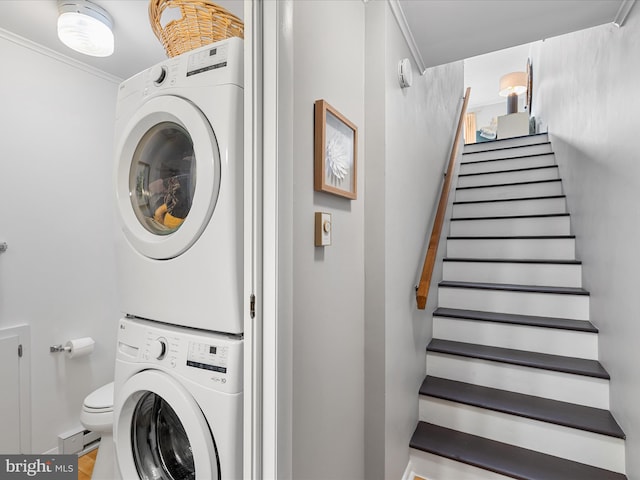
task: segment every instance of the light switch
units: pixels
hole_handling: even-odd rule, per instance
[[[322,212],[315,212],[315,246],[327,246],[331,245],[331,232],[332,228],[331,219],[331,214]]]

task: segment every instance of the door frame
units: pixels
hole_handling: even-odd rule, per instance
[[[244,133],[245,143],[245,298],[251,306],[251,295],[255,296],[254,315],[248,307],[245,316],[244,437],[243,477],[254,479],[291,479],[292,451],[292,341],[292,299],[291,272],[292,211],[293,101],[292,0],[245,0],[245,111]]]

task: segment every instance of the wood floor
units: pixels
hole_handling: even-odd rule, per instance
[[[78,458],[78,480],[91,480],[91,477],[97,454],[98,450],[99,449],[95,449],[90,452]]]
[[[95,461],[97,455],[98,449],[94,449],[94,450],[80,457],[78,461],[78,480],[91,480],[91,476]],[[414,476],[414,480],[426,480],[421,477],[417,476]]]

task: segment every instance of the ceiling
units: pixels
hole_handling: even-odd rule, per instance
[[[418,50],[426,67],[442,64],[609,22],[613,20],[623,0],[390,0],[401,6]],[[72,51],[59,41],[56,34],[57,10],[56,0],[0,0],[0,28],[99,69],[123,80],[166,58],[162,45],[152,32],[148,16],[148,0],[92,0],[110,13],[114,20],[115,52],[111,57],[101,58],[89,57]],[[216,2],[243,19],[243,0],[219,0]]]
[[[151,29],[148,13],[149,0],[90,0],[110,13],[114,23],[115,51],[112,56],[104,58],[90,57],[73,51],[60,42],[57,36],[57,21],[58,13],[56,0],[0,0],[0,28],[108,73],[121,79],[125,79],[167,58],[163,47]],[[217,0],[216,2],[237,16],[243,19],[243,0]]]
[[[459,60],[607,23],[613,22],[622,4],[632,3],[624,0],[427,0],[398,0],[418,50],[426,68]]]
[[[628,13],[635,0],[419,0],[390,0],[399,5],[406,28],[412,34],[408,41],[413,47],[414,58],[421,69],[464,59],[465,85],[472,88],[469,108],[505,102],[498,94],[498,84],[501,76],[512,71],[525,71],[532,43],[547,38],[619,20],[618,13]]]

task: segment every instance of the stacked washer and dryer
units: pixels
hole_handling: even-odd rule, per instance
[[[119,322],[114,387],[114,440],[118,470],[123,479],[221,480],[242,478],[243,320],[241,305],[243,274],[243,39],[232,38],[176,56],[120,84],[116,116],[116,201],[119,220],[116,245],[120,307],[126,316]]]

